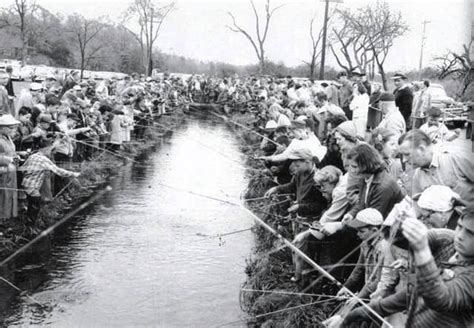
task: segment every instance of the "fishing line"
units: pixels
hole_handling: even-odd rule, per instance
[[[28,295],[25,291],[22,290],[18,287],[9,281],[5,278],[1,276],[0,275],[0,280],[4,281],[5,283],[22,294],[24,294],[25,297],[34,303],[42,307],[45,307],[45,305],[39,302],[32,297]]]
[[[99,199],[101,197],[107,192],[111,191],[112,189],[109,185],[102,190],[98,192],[88,200],[79,205],[77,208],[67,214],[60,220],[48,228],[43,231],[37,236],[5,259],[0,263],[0,267],[2,267],[17,256],[25,251],[40,240],[48,235],[52,232],[58,227],[73,217],[79,212],[83,210],[92,203]]]
[[[299,296],[324,297],[328,298],[349,299],[351,298],[349,297],[333,295],[321,294],[307,293],[295,292],[268,290],[262,290],[250,289],[245,288],[240,291],[247,292],[257,293],[272,294],[290,295]],[[370,301],[370,299],[364,299],[360,298],[366,301]]]
[[[212,112],[208,112],[211,114],[222,119],[226,122],[228,122],[232,123],[261,137],[278,146],[284,146],[276,142],[270,138],[255,131],[253,129],[241,124],[234,121],[224,116],[222,116]]]
[[[215,326],[217,327],[221,327],[233,325],[244,322],[246,322],[252,319],[258,319],[267,316],[292,310],[309,306],[323,303],[331,301],[335,299],[335,298],[331,299],[324,300],[318,301],[316,301],[308,303],[290,307],[266,313],[255,316],[250,317],[246,319],[243,319],[226,323]]]
[[[183,189],[170,186],[165,184],[157,183],[166,187],[188,193],[205,198],[211,199],[220,202],[235,206],[239,206],[243,210],[248,213],[254,218],[256,222],[274,235],[283,242],[296,253],[301,257],[309,264],[314,268],[318,270],[321,274],[342,289],[343,284],[339,282],[336,278],[331,275],[297,247],[285,238],[256,215],[242,204],[238,204],[230,201],[222,200],[218,198],[198,193]],[[375,317],[388,325],[388,327],[392,327],[387,321],[360,299],[352,291],[348,290],[348,294],[356,300],[360,304],[370,312]]]

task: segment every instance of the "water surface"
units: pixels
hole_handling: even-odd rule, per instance
[[[14,327],[40,326],[63,327],[209,327],[241,319],[243,315],[239,306],[239,290],[244,279],[245,259],[250,252],[253,242],[251,232],[245,232],[220,238],[205,238],[211,236],[251,227],[253,220],[239,208],[161,186],[165,184],[236,202],[246,185],[243,155],[239,152],[237,140],[225,126],[198,120],[190,120],[182,125],[143,162],[124,169],[120,176],[112,181],[113,191],[94,204],[91,209],[57,232],[51,240],[38,246],[36,251],[18,259],[8,277],[35,299],[48,307],[39,307],[1,282],[3,325]]]

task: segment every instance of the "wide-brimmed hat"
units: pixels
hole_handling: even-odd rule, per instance
[[[10,126],[20,124],[21,122],[15,119],[12,115],[8,114],[2,114],[4,115],[0,115],[0,126]]]
[[[355,218],[347,222],[347,226],[357,229],[367,226],[378,226],[382,225],[383,221],[383,217],[381,213],[377,209],[371,208],[366,208],[357,213]]]

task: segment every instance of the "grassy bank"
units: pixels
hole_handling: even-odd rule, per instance
[[[248,315],[247,323],[249,327],[323,327],[321,323],[335,312],[343,304],[330,295],[335,295],[338,289],[335,285],[324,278],[319,280],[314,286],[310,286],[310,282],[320,278],[317,272],[311,272],[298,284],[291,281],[294,271],[291,251],[286,247],[282,247],[282,243],[273,235],[262,227],[256,225],[253,229],[256,238],[255,245],[246,267],[247,281],[243,284],[240,299],[241,307]],[[245,199],[258,198],[263,196],[266,190],[275,185],[272,177],[265,168],[263,162],[254,158],[260,155],[259,144],[261,138],[257,135],[230,122],[228,125],[242,141],[241,148],[242,152],[248,155],[247,159],[249,182],[247,189],[244,194]],[[289,200],[281,196],[272,200],[263,199],[247,202],[246,206],[273,228],[277,228],[280,223],[280,217],[287,215],[286,210]],[[328,265],[337,261],[339,257],[330,252],[336,248],[336,239],[321,246],[317,260],[320,265]],[[253,115],[247,116],[237,113],[230,116],[232,121],[255,128],[247,123],[252,121]],[[351,267],[333,273],[339,280],[344,279]]]

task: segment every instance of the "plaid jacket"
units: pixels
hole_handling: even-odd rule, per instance
[[[66,170],[62,169],[58,167],[48,158],[43,154],[40,151],[31,155],[22,166],[19,170],[24,172],[24,176],[22,181],[22,185],[24,188],[27,194],[33,197],[40,197],[40,189],[44,179],[46,171],[50,171],[57,175],[64,177],[73,177],[76,173]]]

